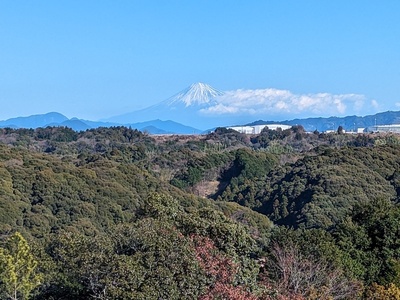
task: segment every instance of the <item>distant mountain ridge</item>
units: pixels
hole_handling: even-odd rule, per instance
[[[88,129],[100,127],[125,126],[147,132],[151,134],[198,134],[208,131],[204,131],[169,120],[165,121],[158,119],[142,122],[121,124],[112,122],[100,122],[85,120],[74,118],[69,119],[65,116],[56,112],[50,112],[50,113],[34,115],[25,117],[18,117],[0,121],[0,128],[34,128],[52,126],[65,126],[77,131],[84,131]],[[341,125],[347,132],[359,128],[365,128],[377,125],[383,125],[400,124],[400,111],[388,111],[366,116],[354,116],[321,118],[310,118],[279,121],[269,120],[271,121],[260,120],[245,124],[232,124],[227,126],[239,125],[250,126],[268,124],[301,125],[308,131],[319,131],[336,130]]]
[[[54,126],[63,126],[71,128],[76,131],[84,131],[88,129],[101,127],[122,126],[126,126],[153,134],[197,134],[201,133],[201,130],[172,121],[150,120],[146,122],[125,124],[105,122],[99,122],[86,120],[82,120],[75,118],[68,119],[66,116],[56,112],[50,112],[50,113],[21,117],[12,118],[4,121],[0,121],[0,128],[31,128],[33,129],[41,127]]]
[[[50,112],[50,113],[34,115],[29,116],[25,117],[18,117],[9,119],[4,121],[0,121],[0,127],[26,128],[34,128],[48,126],[48,124],[58,124],[70,120],[65,116],[56,112]]]
[[[246,115],[235,115],[236,108],[232,106],[232,95],[231,91],[223,92],[218,90],[207,84],[199,82],[191,85],[180,92],[156,104],[140,110],[112,117],[99,121],[93,121],[74,118],[70,119],[58,112],[51,112],[44,114],[13,118],[0,122],[0,127],[23,128],[34,128],[52,126],[66,126],[78,131],[83,131],[92,128],[118,126],[126,126],[153,134],[196,134],[211,131],[206,128],[267,124],[301,125],[308,131],[319,131],[336,130],[340,126],[348,131],[379,125],[400,124],[400,111],[389,111],[366,116],[326,117],[319,117],[296,119],[281,121],[267,121],[261,120],[249,123],[254,118],[261,118],[265,115],[261,113],[256,114],[251,108]],[[243,106],[246,106],[247,96],[243,96]],[[263,112],[263,107],[258,108]]]

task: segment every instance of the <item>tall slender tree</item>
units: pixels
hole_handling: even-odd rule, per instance
[[[38,263],[35,259],[27,242],[19,232],[16,232],[8,238],[4,246],[0,248],[0,289],[2,296],[13,300],[24,299],[28,299],[34,289],[40,285],[41,281],[41,276],[37,271],[37,267]]]

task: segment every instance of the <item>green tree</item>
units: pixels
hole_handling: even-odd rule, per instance
[[[2,297],[15,300],[20,299],[28,299],[33,290],[41,284],[41,275],[36,270],[38,263],[35,259],[27,242],[19,232],[16,232],[8,238],[3,248],[0,248],[0,285]]]

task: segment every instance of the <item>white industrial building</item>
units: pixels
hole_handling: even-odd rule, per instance
[[[364,133],[365,132],[365,128],[357,128],[356,132],[359,134]]]
[[[232,129],[241,133],[248,134],[258,134],[266,127],[268,127],[268,129],[275,130],[276,130],[279,128],[281,128],[283,130],[289,129],[293,126],[288,125],[278,124],[266,124],[264,125],[244,126],[239,126],[227,127],[228,129]]]
[[[400,124],[393,124],[391,125],[379,125],[371,126],[367,128],[367,131],[372,132],[385,132],[400,133]]]

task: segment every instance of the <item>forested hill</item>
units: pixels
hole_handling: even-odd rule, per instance
[[[150,136],[125,127],[101,128],[77,132],[65,127],[52,127],[33,129],[0,129],[0,299],[311,299],[384,299],[400,294],[400,210],[397,204],[400,190],[400,137],[393,135],[359,135],[306,133],[300,125],[284,131],[263,130],[262,134],[249,136],[221,128],[210,134],[202,136]]]

